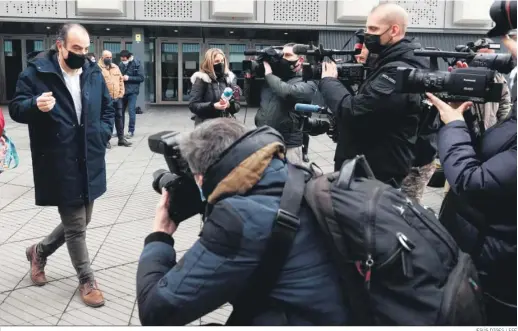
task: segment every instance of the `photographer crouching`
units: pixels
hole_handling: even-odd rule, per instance
[[[294,164],[304,164],[302,148],[303,142],[303,132],[301,131],[302,121],[302,117],[293,111],[295,103],[311,103],[313,97],[317,88],[315,82],[304,82],[300,73],[304,61],[303,57],[294,54],[293,49],[294,44],[290,43],[285,45],[282,51],[282,59],[271,64],[267,61],[263,61],[265,78],[266,83],[261,90],[260,99],[260,107],[256,115],[255,122],[256,126],[260,126],[267,125],[279,131],[283,137],[287,147],[286,155],[288,160]]]
[[[339,133],[338,145],[335,154],[335,170],[339,170],[344,161],[360,154],[365,155],[377,179],[398,186],[409,173],[413,162],[417,128],[421,113],[421,96],[417,94],[409,94],[395,93],[397,67],[429,68],[428,60],[415,57],[413,51],[422,46],[405,38],[406,29],[408,25],[408,15],[404,9],[398,5],[386,2],[374,8],[368,17],[365,38],[365,45],[369,52],[367,63],[371,70],[367,78],[360,86],[357,95],[352,95],[337,78],[338,74],[334,63],[324,63],[322,78],[319,84],[319,90],[323,96],[326,104],[335,115]]]
[[[154,182],[155,190],[165,186],[155,217],[153,232],[146,238],[137,273],[137,293],[141,325],[185,325],[230,302],[233,306],[233,312],[226,325],[345,325],[348,317],[341,293],[337,274],[331,263],[317,228],[313,213],[302,199],[302,192],[298,202],[293,200],[293,192],[304,187],[305,172],[286,162],[283,138],[278,132],[266,126],[250,131],[242,124],[230,119],[221,118],[204,122],[180,140],[178,133],[160,133],[149,138],[151,150],[165,155],[171,172],[160,171]],[[201,209],[200,192],[207,203],[203,228],[197,241],[178,262],[172,237],[180,222],[194,215]],[[294,238],[290,247],[284,246],[287,238]],[[187,163],[190,169],[181,169]]]

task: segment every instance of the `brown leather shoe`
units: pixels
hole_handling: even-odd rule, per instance
[[[30,263],[30,277],[34,285],[41,286],[46,285],[47,281],[45,274],[44,269],[46,263],[46,259],[38,256],[36,252],[36,244],[31,246],[26,249],[26,255],[27,259]]]
[[[82,300],[87,306],[94,307],[99,307],[103,306],[105,302],[102,292],[98,289],[97,282],[91,280],[83,284],[80,284],[80,287],[79,287]]]

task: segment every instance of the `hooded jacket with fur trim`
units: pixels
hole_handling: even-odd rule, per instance
[[[206,73],[199,71],[192,75],[190,80],[191,84],[189,108],[194,115],[193,118],[195,122],[195,126],[207,119],[222,117],[229,117],[236,113],[240,110],[240,104],[238,98],[240,94],[236,76],[230,71],[224,76],[220,78],[213,78]],[[219,101],[226,87],[230,87],[235,91],[234,96],[230,101],[230,107],[225,110],[227,111],[221,111],[214,108],[214,103]]]

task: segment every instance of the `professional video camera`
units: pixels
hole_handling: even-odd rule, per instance
[[[294,108],[295,111],[301,113],[303,117],[303,119],[301,127],[301,131],[307,133],[312,136],[317,136],[326,133],[335,143],[337,140],[337,136],[336,123],[333,114],[329,111],[327,107],[323,107],[318,105],[305,104],[297,103]],[[326,120],[312,118],[312,114],[320,114],[326,116]]]
[[[244,52],[244,56],[256,56],[256,60],[242,60],[243,70],[251,76],[246,78],[263,78],[265,73],[263,62],[266,61],[274,68],[280,61],[283,57],[282,46],[272,46],[261,50],[257,50],[251,49]]]
[[[366,75],[365,65],[357,63],[354,56],[359,54],[363,46],[364,36],[362,28],[355,33],[356,40],[355,45],[353,50],[344,50],[352,38],[347,41],[342,50],[330,49],[325,49],[321,43],[318,48],[312,45],[306,45],[296,44],[293,48],[293,53],[301,55],[305,55],[314,58],[314,64],[306,63],[303,64],[303,78],[305,81],[312,80],[317,80],[321,79],[322,71],[322,63],[326,57],[337,64],[338,78],[345,85],[358,85],[362,83]],[[345,63],[338,63],[332,56],[351,56],[351,59]]]
[[[179,147],[179,141],[180,133],[171,131],[163,131],[150,136],[148,140],[149,147],[152,152],[164,155],[169,171],[162,169],[157,170],[153,174],[153,181],[152,186],[155,191],[161,195],[163,187],[169,192],[169,217],[177,224],[199,213],[203,212],[203,204],[201,200],[199,189],[196,183],[187,163],[181,154]]]
[[[494,82],[496,71],[508,73],[515,67],[510,54],[494,54],[467,52],[445,52],[440,50],[427,48],[423,50],[415,50],[414,55],[429,57],[431,61],[431,70],[404,68],[397,68],[396,91],[404,93],[413,93],[436,92],[441,99],[447,101],[471,101],[475,103],[498,102],[500,101],[503,84]],[[458,60],[464,60],[468,62],[469,68],[456,68],[449,72],[442,72],[438,70],[438,60],[439,56],[449,64],[453,64]],[[453,58],[453,62],[448,62],[447,58]]]

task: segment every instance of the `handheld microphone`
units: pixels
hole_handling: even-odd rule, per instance
[[[318,105],[314,105],[308,104],[296,103],[294,109],[298,112],[309,112],[314,113],[321,112],[325,112],[326,108],[327,107],[322,107]]]

